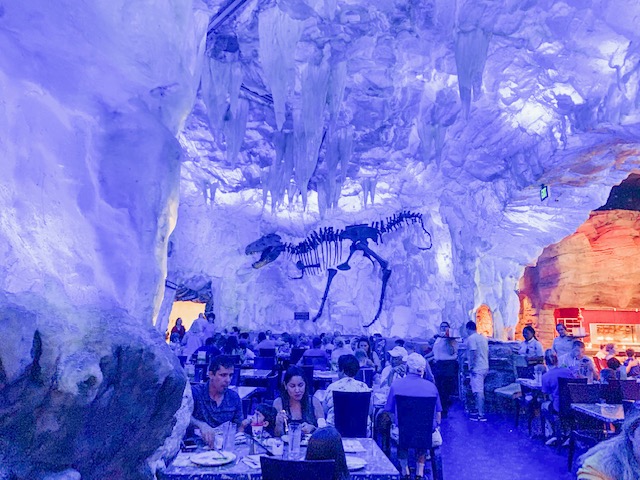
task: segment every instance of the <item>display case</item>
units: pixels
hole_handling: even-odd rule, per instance
[[[618,324],[590,323],[590,336],[592,344],[599,344],[614,343],[619,351],[629,347],[637,347],[640,343],[640,325],[636,324]]]

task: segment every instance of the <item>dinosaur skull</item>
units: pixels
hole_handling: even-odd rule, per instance
[[[281,241],[281,237],[276,234],[269,234],[262,237],[258,240],[248,245],[245,250],[245,254],[248,255],[257,253],[261,253],[261,258],[252,264],[253,268],[260,268],[276,260],[280,254],[285,249],[285,245]]]

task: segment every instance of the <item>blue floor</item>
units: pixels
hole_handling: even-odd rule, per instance
[[[487,423],[473,422],[467,419],[459,403],[452,406],[448,418],[443,420],[442,432],[443,440],[442,452],[443,462],[444,480],[572,480],[577,478],[567,471],[567,448],[558,449],[546,446],[542,440],[529,438],[526,428],[520,425],[519,429],[515,430],[513,414],[501,415],[489,414]]]

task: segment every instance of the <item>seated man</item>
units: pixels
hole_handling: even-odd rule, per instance
[[[396,403],[395,399],[396,395],[419,397],[436,397],[433,426],[434,430],[440,425],[442,408],[438,391],[434,383],[423,378],[426,368],[426,359],[417,353],[411,353],[407,359],[407,373],[404,378],[398,378],[392,384],[385,408],[385,412],[396,413]],[[398,448],[397,456],[402,468],[402,472],[407,479],[410,474],[408,464],[408,451],[405,449]],[[424,478],[425,451],[416,451],[417,461],[416,480],[420,480]]]
[[[192,386],[194,405],[190,425],[200,430],[202,437],[209,446],[213,448],[215,435],[214,428],[226,422],[231,421],[239,426],[243,420],[242,405],[239,395],[234,391],[228,389],[234,370],[233,358],[225,355],[219,355],[209,364],[208,381],[204,384]]]
[[[560,425],[558,417],[560,405],[559,378],[573,378],[573,375],[569,369],[565,367],[559,367],[557,355],[553,349],[547,349],[544,354],[545,360],[548,370],[542,377],[542,392],[549,396],[550,401],[542,403],[542,416],[552,425],[553,435],[547,441],[548,446],[554,443],[561,437]]]
[[[326,351],[322,347],[322,340],[318,337],[314,337],[312,341],[312,347],[304,352],[302,356],[298,362],[298,365],[306,365],[310,364],[317,365],[324,364],[325,368],[329,363],[329,359]],[[308,358],[311,360],[304,360]]]
[[[258,335],[258,342],[255,347],[255,351],[259,352],[260,349],[276,349],[278,345],[276,341],[268,338],[265,332],[260,332]]]
[[[558,364],[559,366],[568,368],[574,376],[584,378],[598,379],[598,373],[594,364],[591,358],[585,356],[585,346],[583,342],[579,340],[574,341],[571,353],[564,355],[558,359]]]
[[[380,386],[382,387],[391,385],[396,378],[404,377],[406,371],[406,367],[405,363],[407,359],[408,353],[404,347],[396,346],[388,352],[390,364],[388,365],[382,370],[380,378]]]
[[[211,359],[221,354],[221,351],[216,347],[214,338],[210,337],[205,340],[205,345],[200,347],[193,353],[192,357],[192,361],[197,364],[198,354],[200,352],[205,352],[206,356],[206,361],[210,363]]]
[[[336,391],[347,392],[368,392],[372,390],[363,382],[359,381],[354,378],[358,372],[360,367],[358,361],[354,355],[341,355],[338,361],[338,375],[339,379],[328,386],[326,390],[326,394],[324,402],[324,407],[327,423],[331,425],[335,425],[334,418],[334,409],[333,396],[332,392]],[[372,403],[369,410],[372,411]]]

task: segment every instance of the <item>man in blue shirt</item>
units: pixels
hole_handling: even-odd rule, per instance
[[[219,355],[213,359],[210,365],[208,374],[209,380],[204,384],[192,386],[192,391],[194,403],[194,408],[191,418],[191,426],[200,429],[202,438],[213,447],[215,435],[214,427],[230,421],[240,426],[242,419],[242,405],[239,395],[234,391],[228,389],[230,384],[234,369],[233,359],[226,355]]]
[[[442,408],[438,391],[434,383],[423,378],[426,368],[426,359],[417,353],[413,353],[407,356],[407,374],[402,378],[395,379],[391,385],[389,394],[385,408],[386,412],[396,413],[396,395],[419,397],[435,397],[436,401],[433,425],[434,429],[440,425]],[[410,473],[408,466],[408,451],[405,449],[398,448],[398,460],[402,467],[405,478],[409,478]],[[417,463],[416,479],[423,479],[424,472],[425,456],[425,451],[416,451]]]
[[[552,348],[545,351],[545,360],[548,370],[542,377],[542,392],[549,396],[550,401],[542,404],[542,417],[552,426],[553,432],[553,436],[546,441],[548,445],[555,443],[562,435],[560,422],[558,416],[559,415],[560,403],[559,378],[574,378],[572,373],[567,367],[558,367],[558,359],[556,353]]]

